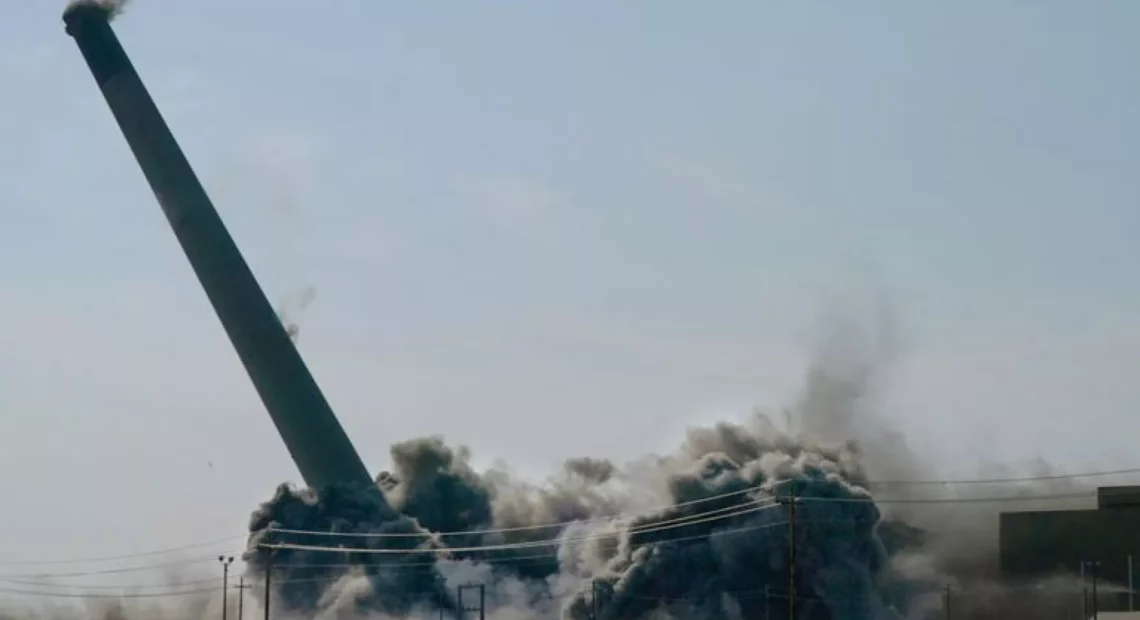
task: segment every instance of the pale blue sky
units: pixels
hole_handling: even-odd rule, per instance
[[[903,342],[881,405],[946,472],[1043,455],[1066,468],[1139,465],[1133,454],[1140,404],[1140,289],[1135,282],[1140,110],[1140,4],[1133,2],[719,2],[520,2],[307,2],[139,0],[116,25],[120,37],[272,298],[288,298],[315,284],[319,296],[302,317],[301,348],[371,469],[381,469],[390,442],[436,431],[473,446],[482,463],[501,458],[536,476],[572,454],[631,457],[674,445],[686,424],[790,402],[800,383],[819,315],[835,300],[885,290]],[[71,40],[64,34],[55,2],[19,2],[1,23],[0,262],[5,265],[0,333],[0,490],[6,499],[0,546],[11,559],[111,553],[239,534],[250,509],[280,481],[297,477]]]

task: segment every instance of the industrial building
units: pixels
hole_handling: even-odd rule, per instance
[[[1095,580],[1098,585],[1098,608],[1104,611],[1116,610],[1121,611],[1140,606],[1140,599],[1133,599],[1129,592],[1135,582],[1133,573],[1140,568],[1140,486],[1113,486],[1097,488],[1097,508],[1084,510],[1050,510],[1001,513],[999,525],[1001,570],[1008,577],[1031,579],[1061,573],[1084,576],[1088,584]]]

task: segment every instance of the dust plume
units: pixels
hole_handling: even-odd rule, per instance
[[[66,8],[65,13],[75,9],[83,7],[97,9],[103,12],[109,20],[113,20],[125,10],[129,0],[73,0]]]
[[[566,620],[666,618],[705,619],[786,616],[794,596],[797,616],[805,620],[831,618],[885,619],[933,617],[942,613],[947,587],[970,601],[956,606],[963,618],[1037,618],[1057,616],[1081,588],[1072,577],[1059,576],[1048,583],[1003,583],[997,572],[997,513],[1025,505],[1016,498],[1085,489],[1079,482],[1008,483],[961,487],[902,483],[938,477],[877,408],[896,344],[884,321],[840,323],[822,339],[806,374],[803,392],[789,412],[801,431],[794,434],[760,411],[741,421],[691,428],[675,451],[620,464],[601,459],[575,458],[541,484],[524,481],[501,469],[478,470],[472,466],[470,450],[431,436],[392,446],[390,471],[381,472],[375,482],[390,507],[408,521],[375,518],[381,502],[366,491],[335,488],[314,491],[283,486],[253,514],[247,560],[252,578],[261,578],[271,560],[281,606],[297,613],[325,616],[453,617],[481,596],[490,619],[561,618]],[[957,503],[960,498],[1010,498],[1008,502]],[[482,592],[466,588],[460,601],[459,586],[481,584]],[[789,527],[795,502],[795,528]]]
[[[1079,612],[1084,582],[1062,573],[1040,581],[1008,581],[997,572],[997,521],[1001,510],[1056,507],[1087,498],[1025,502],[1024,498],[1093,491],[1076,480],[961,485],[915,483],[938,478],[928,458],[911,448],[880,406],[897,344],[885,320],[832,322],[806,371],[801,394],[786,410],[794,425],[759,410],[743,419],[690,428],[673,451],[623,462],[574,457],[540,483],[521,479],[503,467],[476,468],[469,449],[432,436],[393,444],[389,469],[377,475],[374,489],[281,487],[250,516],[245,576],[260,593],[269,574],[275,618],[427,620],[470,617],[481,604],[490,620],[697,620],[789,617],[793,600],[799,620],[879,620],[944,618],[949,603],[957,620],[1066,619]],[[213,617],[212,609],[188,604],[178,614],[114,606],[90,614],[101,617]],[[1026,471],[982,470],[979,479],[1056,474],[1043,460]]]

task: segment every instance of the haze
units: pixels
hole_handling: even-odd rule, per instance
[[[982,462],[1016,464],[1041,456],[1065,470],[1133,466],[1140,336],[1135,250],[1140,86],[1134,67],[1140,7],[1128,2],[814,5],[727,2],[701,13],[682,2],[465,4],[244,2],[138,2],[115,28],[272,299],[298,307],[313,286],[318,296],[299,316],[300,347],[369,467],[382,469],[390,442],[435,432],[471,446],[482,463],[503,458],[524,475],[541,476],[566,456],[587,454],[625,459],[673,445],[686,425],[791,403],[816,338],[834,313],[888,307],[899,347],[879,405],[947,473],[975,471]],[[55,2],[25,2],[0,21],[0,71],[6,96],[0,122],[0,258],[6,266],[0,332],[0,485],[8,508],[0,545],[12,561],[113,554],[241,534],[250,511],[279,482],[298,478],[71,40],[64,34]]]

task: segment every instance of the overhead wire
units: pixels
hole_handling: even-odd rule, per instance
[[[212,562],[215,556],[205,556],[168,562],[127,567],[58,573],[14,573],[0,574],[0,581],[10,581],[14,579],[32,579],[76,577],[141,572],[158,568]],[[664,526],[673,526],[677,527],[712,520],[711,515],[723,515],[716,518],[726,518],[755,511],[760,508],[774,507],[775,500],[766,498],[751,507],[739,504],[677,517],[633,529],[633,533],[653,531]],[[561,539],[554,538],[541,541],[529,541],[523,545],[539,547],[558,543]],[[476,550],[492,550],[490,546],[485,545],[478,547],[456,548],[447,548],[443,550],[458,551],[465,549]],[[510,546],[501,546],[501,550],[509,550]],[[393,548],[393,554],[401,551]]]
[[[309,530],[271,527],[264,530],[286,534],[343,537],[378,538],[423,538],[437,536],[463,536],[511,533],[549,529],[563,528],[573,525],[584,525],[613,522],[619,519],[634,519],[654,516],[665,510],[673,510],[742,495],[752,492],[772,489],[790,481],[786,479],[770,483],[764,483],[745,488],[669,505],[656,509],[589,519],[569,520],[550,523],[485,529],[442,532],[348,532]]]
[[[384,569],[388,571],[414,570],[438,567],[441,561],[466,561],[462,559],[454,560],[434,558],[427,561],[405,561],[371,562],[366,564],[345,562],[317,563],[290,562],[282,565],[290,569],[327,568]],[[218,583],[216,578],[185,581],[175,584],[58,584],[0,578],[0,582],[33,587],[66,589],[129,590],[175,587]],[[671,537],[653,541],[658,544],[706,540],[711,536],[753,531],[788,525],[787,519],[776,522],[717,530],[704,534]],[[478,558],[479,563],[495,565],[510,564],[558,559],[560,554],[556,551],[533,554]],[[843,523],[864,524],[866,520],[843,518],[799,518],[796,522],[802,525]],[[346,575],[342,573],[332,576],[275,579],[274,583],[280,584],[293,583],[309,583],[340,580]]]
[[[554,538],[538,541],[462,547],[416,548],[409,549],[356,547],[299,544],[293,543],[264,543],[261,548],[337,553],[386,554],[469,552],[516,549],[543,546],[593,539],[587,538]],[[1095,497],[1095,492],[1049,494],[946,498],[921,498],[825,497],[799,496],[794,499],[798,502],[827,503],[912,504],[966,504],[1028,502]],[[716,516],[701,518],[715,513],[728,511],[739,507],[738,505],[682,517],[675,522],[669,520],[626,531],[631,534],[642,533],[733,517],[762,509],[776,507],[773,503]],[[613,535],[608,534],[596,537],[602,540]],[[311,534],[320,534],[320,532],[305,532]]]
[[[25,586],[25,590],[0,587],[0,592],[50,597],[99,599],[122,598],[156,598],[173,597],[212,592],[217,588],[185,589],[190,586],[217,582],[217,578],[191,581],[168,585],[172,590],[164,591],[165,584],[142,584],[122,585],[100,584],[63,584],[41,583],[0,578],[2,582]],[[290,563],[283,565],[292,568],[356,568],[365,570],[383,568],[387,571],[418,570],[436,566],[444,558],[422,562],[340,563]],[[720,529],[695,535],[672,537],[651,541],[656,544],[666,544],[705,540],[714,537],[786,526],[789,520],[780,520],[775,522]],[[697,520],[701,513],[677,519],[665,527],[649,527],[627,533],[643,533],[679,528],[696,523],[720,520],[740,514],[775,508],[775,503],[746,508],[730,514]],[[489,564],[512,564],[530,561],[555,559],[559,557],[556,551],[537,554],[479,558],[477,562]],[[869,520],[854,518],[800,518],[796,522],[804,526],[842,523],[853,524],[867,524]],[[315,577],[284,578],[277,580],[277,584],[334,582],[346,578],[345,572],[335,575]],[[78,593],[74,590],[120,590],[117,594]],[[809,501],[844,501],[850,498],[805,498],[798,498]],[[337,547],[329,551],[350,552],[355,550]],[[137,592],[146,589],[161,589],[156,592]],[[564,539],[558,542],[573,542],[575,539]]]
[[[1112,470],[1103,470],[1083,472],[1072,474],[1051,474],[1022,477],[988,478],[958,479],[894,480],[878,480],[870,482],[870,486],[893,485],[963,485],[972,484],[976,485],[993,484],[1055,481],[1062,480],[1134,474],[1140,473],[1140,467]]]
[[[953,479],[912,479],[868,481],[864,486],[871,488],[890,486],[936,486],[1028,483],[1123,475],[1140,473],[1140,467],[1109,470],[1089,471],[1070,474],[1056,474],[1020,477]],[[442,536],[479,535],[560,528],[575,524],[587,524],[631,517],[625,514],[596,519],[480,530],[415,534],[365,532],[359,533],[273,528],[277,532],[299,535],[363,537]],[[52,566],[109,562],[157,556],[188,550],[207,547],[246,538],[245,534],[172,547],[132,553],[71,559],[43,560],[0,561],[0,566]],[[849,498],[841,501],[872,502],[886,504],[910,504],[933,503],[941,504],[1022,501],[1039,501],[1092,496],[1095,492],[972,498],[968,497],[948,498]],[[680,508],[772,488],[771,482],[664,507],[656,511]],[[157,565],[72,573],[76,575],[121,572],[130,572],[164,566]],[[821,501],[817,498],[808,501]]]
[[[248,537],[246,535],[228,537],[178,546],[148,551],[125,554],[64,560],[1,561],[0,566],[38,566],[93,563],[106,562],[162,555],[182,551],[213,546]]]
[[[846,498],[814,497],[808,496],[798,497],[797,501],[808,502],[898,504],[958,504],[1027,502],[1056,500],[1063,499],[1096,498],[1097,492],[1088,492],[1059,493],[1031,495],[1015,495],[980,497],[932,498],[880,498],[868,497],[864,498],[852,497]]]
[[[60,573],[46,573],[42,572],[26,573],[8,573],[0,574],[0,579],[19,578],[62,578],[144,572],[150,570],[211,562],[216,561],[216,556],[206,556],[144,565],[94,570],[76,571]],[[239,554],[226,554],[230,556]]]
[[[6,588],[0,587],[0,594],[11,594],[30,595],[38,597],[80,599],[131,599],[166,598],[210,593],[215,592],[216,588],[202,588],[190,590],[148,593],[129,593],[109,594],[41,591],[13,588]]]
[[[353,532],[310,530],[272,527],[265,530],[288,534],[314,536],[364,538],[420,538],[495,534],[563,528],[573,525],[583,525],[612,522],[619,519],[650,517],[664,510],[676,509],[715,501],[758,491],[769,491],[794,479],[784,479],[775,483],[767,482],[745,488],[678,503],[651,511],[646,511],[639,514],[618,515],[581,520],[573,520],[544,524],[538,524],[500,528],[443,532]],[[853,486],[871,488],[882,486],[921,485],[952,485],[1030,482],[1057,480],[1062,479],[1140,473],[1140,467],[1118,470],[1061,475],[992,479],[901,480],[869,482],[865,485],[853,484]],[[990,501],[1005,501],[1009,498],[933,498],[929,499],[913,498],[897,500],[868,497],[856,500],[880,503],[952,503],[956,502],[971,503]],[[1041,499],[1063,498],[1061,495],[1047,495]],[[1095,494],[1091,491],[1082,493]]]
[[[514,550],[614,538],[615,533],[577,537],[563,537],[533,541],[461,547],[417,548],[406,549],[384,548],[358,548],[292,544],[288,543],[272,543],[260,545],[263,549],[345,553],[379,554],[384,555],[423,553],[422,554]],[[771,509],[780,506],[775,501],[770,502],[709,517],[705,515],[724,510],[711,511],[640,527],[636,527],[620,532],[626,534],[641,534],[683,527],[711,521],[720,520]]]
[[[59,592],[4,588],[0,587],[0,593],[10,593],[62,598],[97,599],[128,598],[162,598],[216,592],[217,588],[207,588],[188,590],[179,590],[168,592],[108,594],[73,592]],[[787,526],[788,521],[779,521],[770,523],[718,530],[713,535],[733,534]],[[332,582],[345,578],[344,574],[333,576],[311,577],[275,580],[274,583],[303,583]],[[527,558],[556,558],[557,554],[548,553],[531,556],[518,556],[507,558],[480,560],[488,563],[508,563]],[[353,564],[344,564],[345,567],[366,568],[382,566],[390,566],[394,568],[435,565],[435,561],[416,564],[399,563],[367,565]],[[707,539],[709,534],[687,536],[672,538],[659,542],[668,542],[673,543]],[[121,590],[130,590],[130,587],[120,587]],[[191,582],[178,587],[181,587],[198,582]],[[216,578],[207,582],[216,583]]]

